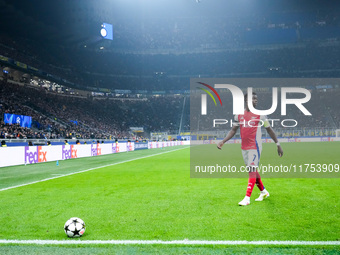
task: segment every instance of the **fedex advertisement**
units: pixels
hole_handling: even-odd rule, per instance
[[[127,145],[127,151],[134,151],[135,149],[134,145],[135,147],[135,143],[133,142],[127,142],[126,147]]]
[[[63,154],[63,153],[60,149],[61,146],[25,146],[24,149],[24,162],[25,164],[29,164],[45,162],[57,160],[61,158]]]
[[[190,145],[188,143],[173,141],[166,142],[143,142],[139,143],[129,142],[109,143],[81,145],[65,145],[43,146],[28,146],[6,147],[0,147],[0,167],[47,162],[77,158],[96,156],[125,152],[130,152],[135,150],[146,149],[159,148],[178,145]]]

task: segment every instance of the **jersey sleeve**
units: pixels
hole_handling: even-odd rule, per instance
[[[267,118],[268,117],[264,115],[260,115],[260,120],[264,121],[263,122],[263,126],[266,128],[270,126],[269,122]]]

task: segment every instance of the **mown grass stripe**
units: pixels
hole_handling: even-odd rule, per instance
[[[47,245],[51,245],[55,244],[58,245],[81,244],[114,244],[118,245],[121,244],[125,245],[134,244],[146,244],[151,245],[155,244],[174,245],[258,245],[262,246],[275,245],[282,245],[297,246],[301,245],[306,246],[320,246],[327,245],[336,246],[340,245],[340,241],[265,241],[267,240],[259,241],[225,241],[219,240],[215,241],[201,240],[175,240],[171,241],[155,240],[8,240],[0,240],[0,244],[26,244]]]

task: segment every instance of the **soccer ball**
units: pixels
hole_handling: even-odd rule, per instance
[[[85,223],[82,219],[75,217],[73,217],[66,221],[66,222],[64,226],[64,230],[67,236],[70,237],[74,238],[75,237],[80,237],[84,234],[86,227],[85,228]]]

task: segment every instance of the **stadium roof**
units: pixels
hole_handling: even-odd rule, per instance
[[[173,18],[207,17],[226,16],[238,16],[242,18],[255,13],[264,13],[280,11],[319,10],[324,9],[329,10],[340,7],[333,6],[333,1],[294,1],[290,0],[282,1],[274,1],[266,0],[258,1],[244,0],[240,1],[234,0],[230,1],[220,0],[202,0],[198,2],[194,0],[101,0],[94,1],[90,0],[73,1],[65,0],[52,1],[40,0],[32,0],[28,1],[14,0],[0,0],[0,31],[14,36],[50,43],[54,43],[71,46],[78,43],[82,43],[90,41],[99,36],[99,27],[102,22],[107,22],[115,25],[122,21],[131,22],[137,22],[143,20],[157,17],[161,19]]]
[[[177,77],[184,76],[190,77],[194,72],[176,72],[177,63],[183,63],[182,59],[173,61],[173,55],[183,51],[186,55],[212,51],[218,53],[223,52],[230,41],[230,47],[238,46],[245,48],[235,37],[246,31],[243,21],[256,27],[257,23],[265,20],[262,25],[267,26],[271,19],[276,19],[276,24],[280,23],[280,14],[288,13],[293,15],[281,17],[283,19],[290,18],[289,22],[294,24],[295,18],[302,12],[313,12],[314,17],[318,15],[324,17],[332,13],[338,18],[340,5],[334,6],[334,1],[308,0],[297,1],[293,0],[205,0],[136,0],[59,0],[55,1],[37,0],[24,1],[20,0],[0,0],[0,43],[10,47],[14,40],[23,47],[19,50],[30,52],[35,58],[45,63],[39,67],[31,63],[27,63],[54,75],[67,79],[74,78],[73,73],[78,72],[83,79],[88,79],[88,75],[97,75],[91,82],[91,86],[102,86],[101,82],[115,88],[123,87],[106,81],[101,76],[117,75],[125,77],[145,75],[150,76],[154,79],[160,80],[167,75],[154,75],[159,72]],[[133,56],[128,60],[124,55],[117,58],[99,54],[94,62],[91,54],[86,54],[90,50],[100,51],[100,49],[106,49],[102,52],[119,50],[124,54],[134,52],[143,53],[147,55],[164,53],[170,60],[158,59],[147,59],[142,57],[136,61]],[[113,41],[105,40],[100,36],[100,25],[104,22],[113,24]],[[205,59],[194,71],[195,74],[206,74],[211,75],[202,64],[212,61],[217,62],[213,55],[209,60]],[[283,29],[279,32],[281,38],[288,38],[281,31],[289,32],[292,40],[296,40],[295,28],[290,27],[290,31]],[[54,69],[60,68],[62,72],[56,72],[45,70],[46,64],[54,65]],[[220,74],[239,72],[229,70],[227,65]],[[68,76],[62,77],[64,70],[68,71]],[[77,77],[72,82],[82,84]],[[57,54],[65,49],[65,55]],[[163,64],[162,69],[158,70],[159,63]],[[26,64],[23,59],[15,59]],[[170,50],[164,47],[170,44]],[[51,55],[45,57],[45,51]],[[151,84],[148,79],[144,84]],[[46,58],[41,60],[39,54]],[[262,36],[256,34],[255,39]],[[6,56],[16,58],[10,54]],[[222,64],[224,60],[219,59]]]

